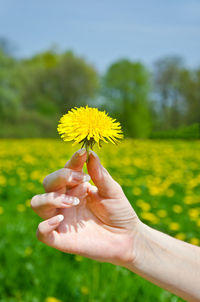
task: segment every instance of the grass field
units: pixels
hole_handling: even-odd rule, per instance
[[[0,250],[0,302],[49,302],[88,301],[92,302],[153,301],[182,301],[181,299],[153,285],[123,268],[104,263],[100,263],[77,256],[64,254],[37,241],[35,234],[40,218],[30,209],[30,200],[32,196],[43,192],[42,181],[45,175],[62,167],[75,150],[71,145],[56,140],[34,139],[26,140],[0,140],[0,147]],[[103,163],[113,176],[123,187],[126,194],[142,221],[155,228],[165,232],[179,239],[198,245],[200,244],[199,230],[200,226],[200,141],[142,141],[124,140],[118,147],[107,145],[101,150],[96,150]]]

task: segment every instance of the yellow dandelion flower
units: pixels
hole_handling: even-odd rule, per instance
[[[176,222],[171,222],[169,225],[170,230],[175,231],[180,229],[180,225]]]
[[[81,289],[81,293],[84,295],[88,295],[89,291],[89,290],[86,286],[82,286]]]
[[[176,205],[176,203],[172,208],[172,210],[176,213],[181,213],[183,209],[182,208],[180,205]]]
[[[17,207],[17,211],[20,212],[24,212],[26,209],[24,204],[18,204]]]
[[[56,298],[57,297],[47,297],[45,300],[45,302],[63,302],[61,300]]]
[[[178,233],[175,235],[175,239],[176,238],[180,240],[185,240],[186,239],[186,235],[183,233]]]
[[[161,209],[157,211],[157,215],[161,218],[163,218],[167,216],[167,211],[163,209]]]
[[[31,255],[33,251],[31,247],[27,247],[24,252],[26,256],[30,256]]]
[[[28,207],[32,206],[31,205],[31,199],[28,199],[25,201],[25,205]]]
[[[83,257],[79,255],[75,255],[75,259],[77,262],[81,262],[83,259]]]
[[[145,202],[141,199],[138,199],[136,203],[138,207],[139,207],[144,211],[149,211],[151,207],[150,204],[149,204]]]
[[[132,191],[135,196],[137,196],[141,195],[142,191],[139,187],[135,187],[135,189],[134,187]]]
[[[191,238],[189,242],[194,245],[198,245],[196,246],[200,245],[200,240],[199,239],[194,237],[195,238]]]
[[[104,111],[100,111],[96,108],[92,108],[87,106],[85,107],[75,108],[70,110],[66,114],[62,116],[59,122],[57,130],[61,137],[65,141],[74,141],[74,145],[78,143],[82,143],[82,147],[86,147],[86,149],[92,148],[96,142],[100,148],[101,146],[101,142],[106,142],[110,141],[114,144],[117,144],[119,140],[123,138],[122,130],[120,123],[108,116],[108,114]]]
[[[159,222],[159,218],[155,217],[157,216],[150,212],[142,212],[141,215],[142,219],[144,219],[148,221],[154,223],[152,224],[157,224]]]
[[[3,214],[4,212],[3,206],[2,208],[0,205],[0,214]]]

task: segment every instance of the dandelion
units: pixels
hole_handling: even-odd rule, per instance
[[[175,235],[175,239],[176,238],[180,240],[185,240],[186,239],[186,235],[183,233],[179,233]]]
[[[163,218],[167,216],[167,211],[163,209],[161,209],[157,211],[157,215],[161,218]]]
[[[24,252],[26,256],[30,256],[31,255],[33,251],[31,247],[27,247]]]
[[[176,213],[181,213],[183,209],[182,208],[180,205],[176,205],[176,203],[172,208],[172,210]]]
[[[195,238],[191,238],[190,241],[190,243],[194,245],[198,245],[196,246],[200,245],[200,240],[199,239],[194,237]]]
[[[31,199],[28,199],[25,201],[25,205],[28,207],[32,206],[31,205]]]
[[[108,116],[108,114],[104,111],[100,111],[96,108],[92,108],[87,106],[85,107],[75,108],[70,110],[66,114],[62,116],[59,122],[57,130],[61,137],[65,141],[74,141],[74,145],[78,143],[82,143],[82,148],[85,147],[87,151],[91,148],[91,150],[96,142],[99,148],[102,142],[108,143],[109,141],[116,145],[123,136],[120,123]]]
[[[63,302],[61,300],[56,298],[57,297],[47,297],[45,300],[45,302]]]
[[[154,224],[157,224],[159,221],[160,220],[156,217],[157,216],[150,212],[142,212],[141,215],[142,219],[146,220]]]
[[[151,207],[150,204],[149,204],[145,202],[141,199],[138,199],[136,203],[138,207],[139,207],[144,211],[149,211]]]
[[[20,212],[24,212],[26,209],[24,204],[18,204],[17,207],[17,211]]]
[[[180,229],[180,225],[176,222],[171,222],[169,225],[170,230],[175,231]]]
[[[81,293],[84,295],[88,295],[89,291],[89,290],[86,286],[82,286],[81,289]]]
[[[141,195],[142,192],[140,188],[136,187],[135,188],[134,187],[132,191],[135,196],[137,196]]]
[[[79,255],[75,255],[75,259],[77,262],[81,262],[83,259],[83,257]]]

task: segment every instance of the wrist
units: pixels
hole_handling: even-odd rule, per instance
[[[133,270],[132,268],[137,265],[140,261],[140,256],[143,243],[142,244],[143,239],[143,235],[142,235],[144,231],[145,225],[137,218],[132,227],[132,228],[124,233],[123,232],[115,243],[113,248],[116,253],[114,253],[114,256],[111,262],[113,264],[122,266],[130,269]]]
[[[128,247],[129,253],[127,253],[127,258],[123,257],[123,261],[122,266],[123,266],[133,271],[137,271],[137,269],[139,269],[142,264],[144,256],[146,243],[145,235],[146,229],[149,227],[146,225],[138,219],[136,225],[132,231],[129,237],[129,243]]]

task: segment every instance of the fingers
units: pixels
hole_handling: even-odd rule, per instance
[[[77,171],[82,171],[83,166],[87,158],[87,155],[86,150],[87,149],[83,148],[79,150],[75,153],[73,155],[69,161],[65,164],[65,168],[67,168]]]
[[[66,194],[72,196],[79,196],[80,200],[81,203],[84,200],[88,193],[88,189],[90,188],[91,184],[87,182],[86,182],[67,190]]]
[[[61,191],[59,192],[65,193],[65,190],[66,186],[71,187],[72,187],[83,182],[89,181],[90,177],[86,174],[82,172],[82,169],[87,157],[86,150],[87,149],[83,148],[76,152],[72,157],[66,164],[64,168],[54,172],[44,178],[43,185],[44,187],[46,192]]]
[[[31,201],[31,206],[34,211],[41,217],[45,219],[49,218],[56,215],[58,207],[59,208],[66,208],[78,205],[80,202],[79,198],[78,198],[74,196],[69,196],[65,194],[61,194],[54,192],[50,192],[52,193],[47,193],[39,195],[34,196]]]
[[[51,245],[54,243],[56,234],[57,233],[53,231],[60,225],[60,223],[64,220],[64,216],[60,214],[58,215],[53,217],[40,223],[38,226],[37,233],[37,239],[49,245]]]
[[[59,170],[52,173],[45,177],[43,184],[44,187],[46,192],[53,192],[61,190],[67,186],[72,187],[83,182],[89,181],[90,179],[89,175],[86,174],[82,172],[74,171],[68,168],[63,168]]]
[[[89,160],[87,164],[88,172],[91,177],[92,180],[98,189],[99,195],[105,198],[119,198],[123,196],[123,192],[120,186],[111,176],[106,169],[102,166],[98,157],[93,151],[90,151]]]

